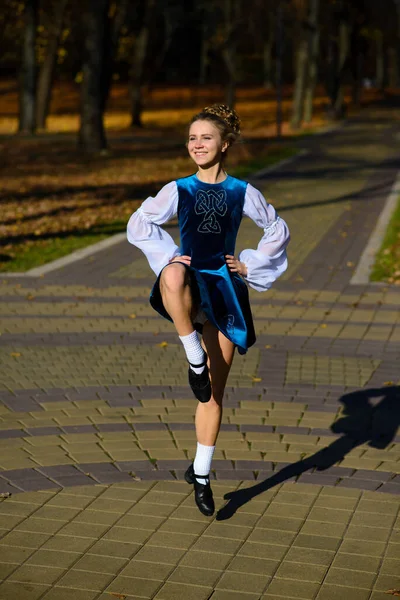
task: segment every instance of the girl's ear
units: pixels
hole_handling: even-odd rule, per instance
[[[229,143],[228,142],[224,142],[222,146],[222,149],[221,150],[223,154],[228,148],[229,146]]]

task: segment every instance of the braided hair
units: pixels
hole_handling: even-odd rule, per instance
[[[223,142],[228,142],[229,146],[235,143],[240,138],[240,127],[241,123],[238,115],[235,110],[230,108],[224,104],[214,104],[204,108],[192,118],[189,127],[195,122],[199,120],[207,120],[213,123],[219,131]]]

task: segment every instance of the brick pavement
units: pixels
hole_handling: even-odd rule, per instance
[[[224,416],[212,472],[218,513],[208,520],[195,509],[191,488],[181,480],[194,451],[194,403],[187,385],[182,352],[170,325],[153,314],[146,301],[153,279],[141,255],[126,242],[40,278],[0,278],[0,542],[0,600],[143,598],[160,600],[313,599],[385,600],[389,590],[400,589],[400,441],[399,428],[400,290],[389,285],[350,285],[350,279],[397,173],[396,114],[385,110],[353,121],[335,133],[306,141],[311,154],[257,182],[291,226],[290,268],[281,281],[266,295],[251,292],[258,342],[245,357],[236,357],[226,391]],[[260,232],[246,221],[239,235],[238,247],[253,246]]]

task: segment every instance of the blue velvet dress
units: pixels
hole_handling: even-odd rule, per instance
[[[248,293],[247,285],[237,273],[230,272],[225,259],[226,254],[234,255],[236,239],[242,217],[247,183],[230,176],[219,184],[210,184],[200,181],[195,174],[188,177],[177,180],[178,196],[178,219],[181,241],[180,254],[191,256],[191,266],[187,267],[190,271],[194,298],[208,320],[236,345],[240,354],[244,354],[256,340]],[[150,302],[154,309],[165,318],[171,320],[163,305],[159,287],[160,274],[150,294]]]

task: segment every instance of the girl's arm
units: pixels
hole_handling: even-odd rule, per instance
[[[278,277],[284,273],[288,266],[286,251],[290,238],[289,230],[285,221],[278,216],[272,205],[267,203],[260,191],[248,183],[245,199],[243,213],[254,221],[259,227],[264,229],[264,233],[256,249],[245,249],[239,255],[238,259],[245,265],[247,272],[244,277],[250,286],[258,291],[267,291]]]
[[[179,255],[179,248],[169,234],[160,226],[177,215],[178,197],[177,183],[173,181],[164,186],[154,198],[150,197],[145,200],[140,207],[130,218],[127,227],[127,237],[129,242],[139,248],[145,254],[150,266],[157,276],[165,265],[174,257]]]

